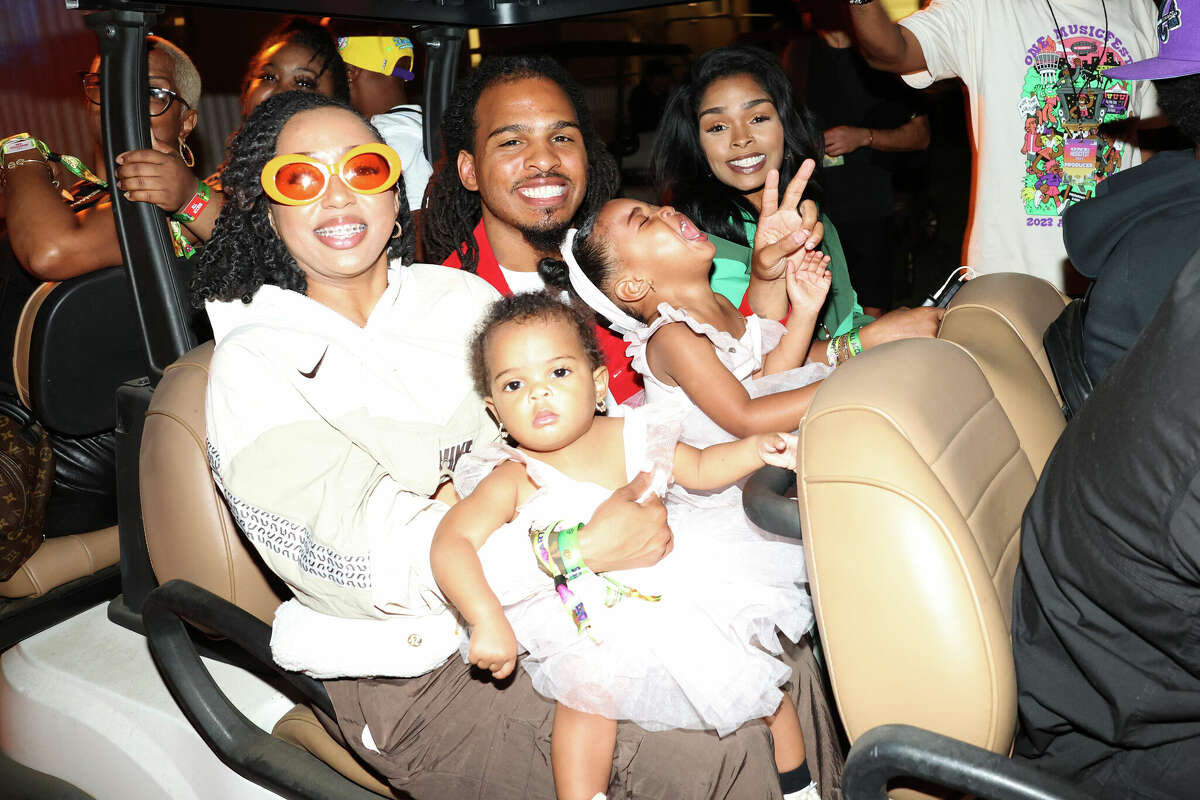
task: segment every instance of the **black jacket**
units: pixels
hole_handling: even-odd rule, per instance
[[[1072,206],[1065,214],[1063,231],[1068,257],[1079,272],[1095,281],[1089,294],[1083,344],[1084,362],[1093,384],[1097,384],[1112,365],[1128,350],[1151,319],[1182,266],[1200,247],[1200,163],[1192,150],[1160,153],[1138,167],[1120,172],[1098,184],[1096,197]]]
[[[1021,728],[1014,756],[1077,781],[1096,798],[1194,798],[1200,783],[1200,356],[1200,255],[1188,261],[1142,336],[1124,358],[1118,361],[1065,431],[1049,459],[1023,519],[1021,557],[1014,590],[1013,637]]]

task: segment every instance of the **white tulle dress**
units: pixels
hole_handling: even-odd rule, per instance
[[[802,387],[822,379],[833,371],[826,363],[811,363],[791,370],[755,378],[754,374],[762,368],[764,356],[779,344],[786,330],[781,323],[752,315],[746,318],[746,329],[740,339],[695,320],[684,310],[663,303],[658,306],[659,315],[650,325],[626,335],[633,368],[643,376],[647,403],[674,403],[686,410],[680,441],[701,448],[736,439],[699,409],[682,388],[662,383],[650,369],[646,353],[648,342],[664,325],[683,322],[696,333],[709,339],[718,358],[754,398]],[[672,485],[667,504],[684,504],[703,509],[741,507],[741,484],[714,492],[694,492]]]
[[[541,694],[581,711],[634,722],[649,730],[673,728],[712,729],[723,735],[750,721],[775,712],[790,670],[771,653],[779,653],[779,633],[795,641],[810,629],[813,620],[801,549],[795,543],[767,541],[738,513],[689,514],[683,523],[667,515],[674,535],[674,550],[654,567],[578,577],[569,584],[575,599],[584,603],[592,628],[582,635],[549,578],[531,586],[527,570],[513,567],[532,559],[528,530],[557,522],[567,525],[586,520],[612,492],[596,484],[579,481],[509,446],[493,445],[462,457],[454,479],[459,494],[467,494],[497,465],[510,459],[524,465],[537,490],[519,509],[515,519],[491,535],[479,552],[486,576],[527,655],[520,662]],[[627,477],[652,467],[659,495],[665,490],[683,417],[680,407],[648,405],[630,410],[623,420]],[[658,602],[620,594],[607,577],[646,596],[660,595]]]

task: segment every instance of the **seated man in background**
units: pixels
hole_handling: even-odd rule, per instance
[[[432,168],[423,150],[423,117],[421,106],[408,103],[406,82],[413,80],[414,53],[411,39],[398,36],[352,36],[337,38],[338,51],[345,62],[350,91],[351,104],[378,129],[386,142],[400,156],[409,208],[414,211],[419,211]]]
[[[1096,196],[1069,209],[1064,218],[1063,233],[1068,255],[1078,271],[1094,281],[1088,295],[1082,342],[1083,361],[1093,387],[1134,343],[1154,315],[1175,278],[1200,245],[1200,125],[1200,0],[1176,0],[1165,4],[1158,25],[1161,48],[1159,57],[1108,70],[1106,75],[1122,79],[1153,80],[1161,107],[1172,125],[1193,144],[1193,148],[1160,153],[1146,163],[1115,175],[1097,186]]]

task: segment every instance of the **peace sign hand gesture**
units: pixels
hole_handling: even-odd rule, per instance
[[[811,201],[800,202],[815,167],[813,159],[806,159],[788,185],[781,201],[779,197],[779,172],[773,169],[769,171],[764,186],[760,213],[753,244],[752,273],[761,280],[774,280],[783,276],[790,262],[798,264],[806,252],[815,248],[823,236],[823,224],[818,221],[816,204]]]

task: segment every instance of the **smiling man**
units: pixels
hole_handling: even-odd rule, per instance
[[[560,65],[550,59],[519,56],[484,60],[457,88],[445,112],[442,127],[446,155],[434,173],[422,223],[426,256],[478,274],[505,295],[544,288],[536,267],[542,258],[558,256],[558,245],[567,229],[593,212],[616,194],[620,182],[616,164],[595,132],[581,90]],[[640,391],[641,382],[624,353],[626,343],[599,324],[596,331],[610,374],[610,391],[619,403]]]

